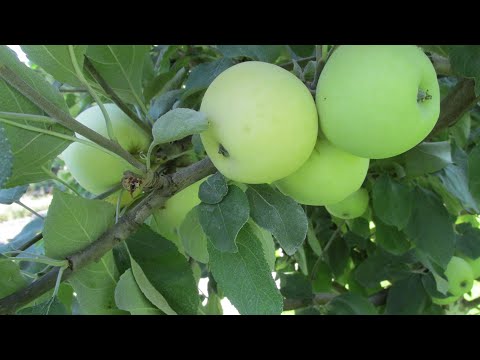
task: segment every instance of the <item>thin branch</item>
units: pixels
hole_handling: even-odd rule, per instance
[[[316,293],[313,298],[307,299],[284,299],[283,311],[294,310],[304,308],[309,306],[320,305],[324,305],[328,303],[338,296],[338,294],[330,293]],[[380,306],[385,304],[387,298],[388,292],[387,288],[372,295],[367,299],[375,306]]]
[[[457,84],[445,98],[441,102],[440,116],[434,128],[428,137],[430,138],[433,135],[444,129],[454,125],[458,121],[459,121],[464,113],[473,107],[480,99],[475,93],[475,82],[471,79],[462,79]]]
[[[106,149],[120,156],[135,167],[143,172],[147,171],[144,164],[143,164],[127,151],[118,144],[108,139],[91,129],[77,121],[66,112],[53,103],[32,87],[9,68],[5,65],[0,65],[0,77],[4,79],[7,83],[18,91],[60,124],[69,129],[100,145]]]
[[[81,88],[60,88],[59,91],[63,93],[87,93],[88,91],[88,90]]]
[[[312,270],[310,278],[313,280],[316,278],[316,274],[319,266],[329,248],[333,242],[333,241],[337,236],[341,230],[342,226],[343,226],[344,222],[342,222],[331,236],[321,254],[318,258],[313,267]]]
[[[143,130],[144,130],[149,137],[151,137],[151,128],[137,116],[137,114],[130,109],[118,96],[115,92],[95,68],[93,64],[88,57],[85,57],[84,62],[84,66],[94,79],[95,79],[105,92],[118,107]]]
[[[125,240],[139,228],[155,209],[161,207],[170,196],[199,180],[213,173],[216,169],[208,157],[200,161],[178,171],[171,175],[161,175],[162,181],[157,182],[162,186],[151,193],[119,219],[118,223],[111,227],[96,240],[85,248],[67,257],[70,265],[63,273],[62,281],[66,280],[79,270],[102,257],[115,246]],[[38,280],[24,288],[0,300],[0,314],[13,314],[19,308],[29,303],[51,289],[55,287],[59,269],[55,268]]]
[[[314,60],[317,58],[314,56],[309,56],[311,57],[300,58],[295,60],[297,62],[298,64]],[[289,67],[289,66],[293,65],[294,62],[295,61],[293,60],[277,65],[283,68]]]
[[[22,202],[18,200],[19,201],[15,201],[16,204],[22,207],[34,215],[43,220],[44,220],[44,217],[26,205],[22,203]]]

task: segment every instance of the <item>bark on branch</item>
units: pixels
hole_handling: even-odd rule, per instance
[[[152,213],[157,208],[161,207],[170,196],[199,180],[211,174],[215,171],[215,167],[208,157],[200,161],[178,171],[171,175],[164,175],[162,181],[166,186],[152,192],[136,206],[127,212],[124,216],[120,218],[117,224],[110,228],[95,241],[82,250],[67,257],[71,266],[63,272],[62,281],[66,280],[76,272],[92,262],[97,261],[115,246],[126,239],[137,230]],[[59,269],[55,268],[36,281],[25,288],[0,300],[0,315],[9,314],[14,314],[17,309],[28,304],[46,292],[54,288]]]

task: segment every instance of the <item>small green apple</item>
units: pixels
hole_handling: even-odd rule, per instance
[[[81,186],[93,194],[98,195],[110,189],[121,181],[124,172],[128,170],[136,172],[136,169],[126,161],[113,156],[105,152],[86,145],[75,142],[70,145],[62,154],[61,156],[72,175]],[[121,147],[134,155],[144,152],[146,153],[150,144],[150,137],[137,125],[115,104],[104,104],[105,107],[110,117],[114,133]],[[93,130],[106,137],[108,136],[104,117],[99,106],[95,105],[87,109],[77,116],[76,120]],[[83,136],[76,134],[78,138],[86,139]]]
[[[473,286],[474,277],[471,266],[463,259],[459,257],[454,256],[451,260],[447,266],[445,273],[449,285],[448,290],[453,296],[460,296],[471,290]]]
[[[332,215],[342,219],[354,219],[361,216],[366,210],[368,206],[369,201],[369,197],[368,193],[366,189],[361,188],[340,202],[335,204],[329,205],[326,206],[327,211]]]
[[[271,183],[289,175],[298,169],[308,158],[314,147],[318,132],[318,117],[314,101],[307,87],[296,77],[285,69],[272,64],[255,61],[248,61],[231,67],[219,75],[208,88],[202,101],[200,111],[207,115],[210,127],[200,135],[206,152],[218,170],[229,179],[248,184]]]
[[[284,194],[291,197],[299,203],[307,205],[320,206],[338,203],[360,188],[366,176],[369,165],[369,159],[357,157],[342,150],[334,146],[326,140],[319,139],[309,159],[302,166],[299,170],[285,178],[278,181],[275,184],[280,191]]]
[[[476,279],[480,278],[480,257],[476,259],[472,259],[467,257],[462,258],[469,264],[472,270],[474,279]]]
[[[188,213],[191,210],[201,202],[198,195],[200,185],[206,179],[202,179],[191,185],[174,195],[166,201],[164,207],[154,211],[151,217],[146,222],[153,230],[169,240],[175,243],[179,249],[183,252],[183,246],[180,238],[178,232],[180,226]]]
[[[462,297],[459,295],[457,296],[451,296],[444,298],[436,298],[432,297],[432,301],[434,304],[441,305],[448,305],[455,302]]]
[[[424,140],[433,128],[438,119],[440,111],[440,91],[435,70],[431,62],[421,49],[414,45],[341,45],[332,55],[323,69],[317,86],[316,99],[321,129],[327,138],[336,146],[355,155],[372,159],[380,159],[398,155],[412,148]]]

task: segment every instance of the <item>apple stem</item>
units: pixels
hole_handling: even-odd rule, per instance
[[[65,181],[63,180],[50,170],[48,169],[44,166],[41,166],[42,170],[54,180],[60,183],[70,190],[75,194],[78,196],[82,197],[80,193],[78,191]]]
[[[82,71],[77,61],[73,46],[74,45],[68,45],[69,54],[78,79],[85,86],[88,91],[100,108],[104,117],[106,125],[108,136],[113,142],[118,142],[115,136],[111,120],[108,113],[105,108],[103,103],[95,91],[90,85],[84,76]]]

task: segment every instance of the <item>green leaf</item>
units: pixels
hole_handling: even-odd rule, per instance
[[[12,294],[18,290],[26,286],[27,282],[25,278],[21,275],[20,268],[18,264],[6,258],[0,254],[0,299]]]
[[[378,251],[365,260],[359,264],[354,273],[354,278],[363,286],[367,288],[374,288],[378,286],[381,281],[388,280],[399,280],[409,275],[409,270],[403,257],[396,257],[380,251]]]
[[[476,45],[450,45],[450,61],[452,69],[454,73],[462,77],[471,78],[475,79],[475,90],[476,96],[480,96],[480,46]]]
[[[271,271],[274,271],[276,258],[275,253],[275,244],[271,233],[257,225],[257,224],[250,219],[248,223],[255,234],[260,241],[264,252],[265,258],[269,267]]]
[[[461,234],[457,236],[456,246],[456,250],[465,256],[472,259],[476,259],[480,257],[480,229],[472,227],[469,223],[465,224],[462,224],[458,226],[461,230]]]
[[[178,250],[174,244],[151,230],[148,226],[144,225],[135,233],[127,239],[127,244],[132,260],[132,269],[137,282],[147,298],[153,303],[158,306],[147,294],[138,277],[134,267],[133,261],[138,264],[148,281],[166,300],[171,308],[176,312],[180,314],[196,314],[199,303],[199,299],[197,287],[192,272],[191,268],[187,260]],[[163,308],[159,308],[163,311],[166,312]]]
[[[298,54],[298,57],[309,57],[314,55],[315,47],[315,45],[288,45],[297,56]]]
[[[120,278],[115,289],[115,301],[118,308],[129,312],[133,315],[159,315],[163,314],[160,310],[155,307],[143,294],[136,282],[131,269],[128,269]]]
[[[444,270],[438,265],[431,260],[428,254],[423,251],[419,249],[414,249],[415,255],[420,263],[428,269],[434,280],[436,285],[436,291],[437,291],[444,295],[447,294],[448,289],[449,285],[445,275]]]
[[[440,170],[452,163],[450,143],[447,140],[442,142],[435,142],[431,143],[425,142],[420,144],[409,151],[405,155],[407,175],[413,177],[435,172]]]
[[[154,99],[149,111],[150,117],[153,119],[157,119],[166,113],[171,110],[176,101],[179,100],[181,95],[185,91],[182,89],[178,90],[172,90],[164,93],[158,97]]]
[[[5,129],[0,132],[0,140],[6,136],[10,145],[11,154],[2,139],[0,142],[0,149],[3,147],[0,157],[0,165],[10,159],[13,153],[13,164],[11,168],[11,173],[6,183],[1,179],[7,175],[0,175],[0,185],[4,182],[3,187],[12,187],[41,181],[51,178],[41,167],[57,156],[69,145],[70,141],[9,125],[0,121],[0,128]],[[68,112],[67,106],[61,94],[40,75],[20,62],[14,53],[7,47],[3,45],[0,48],[0,65],[5,65],[46,98],[61,109]],[[6,112],[45,115],[40,109],[17,91],[0,79],[0,111]],[[23,120],[14,120],[20,124],[64,134],[73,135],[71,131],[58,124],[41,123]],[[6,171],[10,172],[7,164]]]
[[[213,205],[204,203],[201,203],[198,207],[200,223],[204,232],[215,247],[222,252],[238,252],[235,241],[240,230],[248,220],[250,215],[249,203],[245,194],[241,189],[234,185],[230,185],[227,194],[221,202]]]
[[[312,288],[312,284],[308,277],[300,273],[297,272],[293,273],[280,273],[278,274],[280,281],[280,291],[284,298],[291,299],[304,299],[308,301],[313,298]]]
[[[371,233],[368,220],[362,217],[361,217],[349,220],[346,221],[346,222],[350,230],[355,234],[363,238],[367,239],[369,238]]]
[[[138,263],[131,257],[131,269],[137,284],[146,298],[159,309],[167,315],[175,315],[177,314],[170,306],[167,301],[159,291],[152,284],[147,277]]]
[[[347,268],[348,263],[350,258],[350,250],[344,238],[339,235],[333,241],[330,247],[326,253],[326,259],[335,277],[339,277],[344,273]]]
[[[6,135],[5,129],[0,125],[0,188],[3,187],[10,177],[12,172],[12,168],[14,160],[10,144]]]
[[[247,224],[239,232],[237,239],[238,253],[228,253],[218,251],[212,243],[208,241],[208,248],[210,259],[210,265],[213,276],[217,282],[222,288],[226,296],[241,314],[281,314],[283,306],[283,299],[275,284],[267,262],[266,262],[260,242],[249,224]]]
[[[347,293],[336,297],[332,300],[331,300],[327,306],[329,316],[330,315],[377,315],[377,311],[373,305],[364,297],[357,294],[351,293]]]
[[[224,71],[235,64],[233,60],[228,58],[223,58],[207,63],[200,64],[193,68],[185,84],[186,96],[189,94],[206,89],[215,79],[219,75]]]
[[[114,222],[115,207],[105,201],[85,199],[55,190],[52,201],[50,205],[43,232],[46,256],[58,259],[62,259],[84,248],[93,242],[111,226]],[[86,266],[77,272],[68,280],[77,294],[77,298],[83,313],[88,314],[102,314],[107,313],[115,309],[114,292],[119,276],[114,260],[112,252],[110,251],[98,261]]]
[[[82,84],[78,79],[77,75],[74,68],[68,47],[68,45],[22,45],[21,47],[31,61],[40,66],[57,80],[63,83],[78,86]],[[84,57],[87,47],[86,45],[73,45],[76,60],[81,69],[83,67]]]
[[[423,285],[422,278],[423,276],[419,274],[415,274],[408,277],[408,278],[395,282],[389,290],[386,305],[386,314],[393,315],[421,315],[427,303],[428,297]]]
[[[150,151],[157,145],[175,141],[183,138],[187,136],[205,131],[208,127],[208,123],[206,115],[200,112],[194,110],[183,108],[178,108],[168,112],[160,117],[153,125],[152,133],[154,138],[149,150]]]
[[[163,89],[167,87],[168,83],[172,81],[176,74],[182,75],[186,70],[182,69],[178,71],[172,69],[170,70],[159,74],[146,84],[144,91],[144,95],[147,102],[151,101],[154,97],[168,93]],[[157,117],[152,117],[155,119]]]
[[[321,256],[322,252],[322,247],[321,249],[320,243],[316,235],[311,219],[308,219],[307,240],[308,243],[313,251],[317,256]]]
[[[68,315],[69,313],[67,309],[63,303],[56,297],[34,306],[25,308],[24,308],[16,312],[17,315]]]
[[[420,45],[425,51],[432,52],[445,57],[448,57],[450,51],[451,45]]]
[[[438,173],[436,174],[440,179],[444,187],[461,202],[465,210],[471,212],[480,213],[480,211],[470,191],[468,184],[468,160],[467,155],[463,150],[456,146],[453,147],[453,157],[454,163],[448,165]]]
[[[89,45],[87,49],[87,54],[95,68],[122,100],[131,104],[141,104],[143,101],[142,86],[142,79],[145,54],[149,51],[150,45]]]
[[[308,223],[306,215],[302,207],[296,201],[267,185],[249,185],[246,194],[250,204],[252,219],[259,225],[272,233],[277,240],[288,255],[293,255],[303,243],[306,237],[308,227]]]
[[[198,213],[198,206],[196,206],[188,213],[179,228],[179,234],[186,253],[195,260],[202,263],[207,264],[209,261],[207,246],[207,238],[201,226]]]
[[[225,178],[219,171],[213,175],[209,177],[200,185],[199,192],[199,197],[202,202],[213,205],[221,202],[223,198],[227,195],[228,191],[228,186]]]
[[[221,298],[214,292],[209,292],[209,295],[207,303],[205,309],[206,315],[223,315],[223,309],[221,303]]]
[[[453,255],[455,237],[453,225],[448,213],[442,203],[435,194],[430,191],[417,187],[414,192],[415,201],[412,210],[412,215],[409,222],[405,228],[405,232],[411,241],[421,250],[428,254],[428,257],[443,268],[445,268]]]
[[[375,242],[385,250],[394,255],[402,255],[410,249],[411,244],[407,239],[404,233],[400,231],[396,228],[385,224],[378,220],[375,224],[376,225],[375,238]]]
[[[466,112],[457,123],[448,129],[452,137],[457,145],[461,148],[465,148],[468,142],[470,136],[471,128],[471,117],[469,112]]]
[[[405,185],[394,180],[386,175],[382,175],[373,185],[372,194],[372,202],[375,215],[387,225],[395,226],[401,230],[406,226],[410,217],[413,200],[413,196],[412,189]]]
[[[35,236],[43,230],[44,220],[40,218],[36,217],[22,228],[21,232],[18,234],[9,242],[0,246],[0,253],[18,250],[31,240]]]
[[[480,205],[480,143],[468,154],[468,174],[469,188],[472,195],[476,201],[477,205]]]
[[[6,189],[0,189],[0,204],[10,205],[11,204],[15,202],[20,200],[20,199],[25,193],[27,191],[28,185],[23,185],[25,186],[12,187],[14,188]]]
[[[217,47],[224,56],[228,58],[233,58],[246,57],[251,59],[260,61],[265,62],[274,63],[281,58],[288,58],[288,49],[286,45],[217,45]]]

